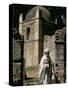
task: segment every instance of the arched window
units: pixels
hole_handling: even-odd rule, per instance
[[[30,32],[30,28],[28,27],[26,31],[26,40],[29,40]]]
[[[39,16],[42,17],[42,12],[43,11],[39,10]]]

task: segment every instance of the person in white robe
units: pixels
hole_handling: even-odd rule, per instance
[[[51,83],[52,73],[52,62],[50,56],[49,57],[50,50],[48,48],[44,50],[44,54],[41,59],[40,63],[40,67],[39,72],[40,83],[45,84],[50,84]]]

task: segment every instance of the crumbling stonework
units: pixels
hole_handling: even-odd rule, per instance
[[[57,26],[54,22],[50,21],[50,13],[46,8],[39,6],[37,6],[33,8],[26,14],[25,20],[23,22],[23,14],[20,14],[19,21],[19,31],[21,35],[24,35],[24,56],[26,64],[26,67],[37,65],[38,65],[43,54],[43,50],[48,47],[50,50],[50,54],[53,62],[55,63],[56,57],[56,50],[55,37],[55,33],[57,30],[56,26],[57,28]]]
[[[24,56],[23,54],[24,57],[25,67],[29,67],[37,65],[39,65],[41,58],[43,54],[43,52],[45,48],[49,48],[50,49],[50,53],[51,59],[54,63],[55,71],[56,75],[58,75],[58,80],[59,78],[60,82],[64,82],[64,76],[66,72],[65,71],[66,60],[64,52],[65,52],[65,31],[66,31],[65,27],[59,29],[57,26],[57,23],[51,21],[50,19],[51,15],[50,17],[50,13],[46,8],[39,6],[35,6],[37,7],[32,8],[26,15],[25,19],[23,21],[23,14],[20,14],[19,19],[19,32],[21,36],[24,36],[24,54],[23,52]],[[21,48],[19,44],[21,43],[19,43],[14,40],[13,45],[14,46],[16,47],[13,47],[13,60],[20,60],[21,56],[20,57],[21,53]],[[19,70],[21,68],[21,64],[20,66],[21,63],[14,63],[13,66],[14,78],[13,76],[14,81],[16,77],[17,80],[17,76],[15,76],[15,74],[17,75],[16,72],[17,74],[17,70]],[[20,72],[18,71],[18,75],[20,75]]]

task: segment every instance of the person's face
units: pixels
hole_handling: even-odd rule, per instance
[[[48,58],[49,55],[49,52],[45,52],[45,54]]]

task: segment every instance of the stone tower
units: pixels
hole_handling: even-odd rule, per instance
[[[56,54],[57,56],[56,50],[57,50],[56,46],[56,42],[54,41],[56,41],[55,32],[59,30],[58,29],[57,23],[56,23],[52,21],[51,20],[51,15],[49,11],[45,8],[41,6],[36,6],[32,8],[26,15],[23,22],[23,14],[20,14],[19,21],[19,31],[21,35],[24,35],[24,57],[26,65],[26,67],[38,65],[40,61],[43,54],[43,52],[45,48],[49,48],[50,50],[50,54],[51,58],[55,65],[56,65]],[[64,45],[63,46],[64,48]]]
[[[21,35],[24,35],[24,58],[26,63],[26,67],[31,66],[33,66],[38,65],[43,54],[43,33],[42,26],[43,28],[42,23],[43,25],[42,21],[42,17],[43,18],[47,20],[49,20],[50,16],[50,12],[45,8],[41,6],[37,6],[33,8],[26,14],[25,20],[23,22],[23,14],[20,14],[19,21],[19,31]]]

